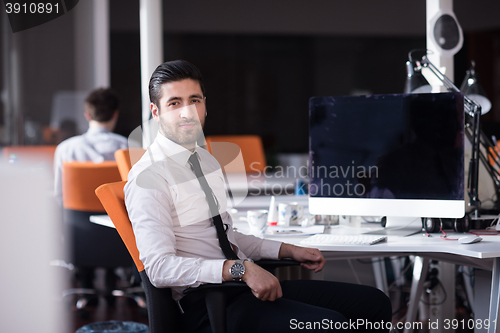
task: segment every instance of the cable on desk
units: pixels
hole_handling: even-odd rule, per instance
[[[447,233],[443,231],[442,226],[442,222],[440,217],[440,227],[439,227],[441,232],[445,235],[444,236],[440,236],[441,239],[449,241],[456,241],[459,239],[452,239],[446,238],[449,236],[446,234]]]

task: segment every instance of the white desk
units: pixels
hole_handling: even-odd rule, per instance
[[[343,245],[318,247],[322,252],[327,260],[369,257],[383,257],[401,255],[413,255],[417,256],[414,269],[410,300],[406,321],[414,322],[417,314],[418,304],[422,294],[425,278],[430,260],[436,260],[448,262],[460,265],[469,266],[492,271],[489,314],[489,323],[496,323],[495,325],[491,324],[487,332],[494,333],[499,325],[500,279],[500,236],[482,236],[484,240],[479,243],[466,245],[451,241],[442,240],[436,235],[430,238],[418,234],[408,237],[388,236],[388,242],[373,245],[357,246]],[[299,246],[301,237],[287,237],[285,241]],[[449,238],[457,238],[457,234],[449,234]],[[412,332],[408,328],[405,332]]]

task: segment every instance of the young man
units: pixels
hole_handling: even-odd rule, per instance
[[[62,166],[64,162],[76,161],[79,162],[91,161],[97,163],[109,160],[115,160],[114,156],[115,150],[128,148],[128,139],[112,132],[117,122],[119,111],[118,112],[119,101],[115,93],[110,88],[100,88],[93,91],[87,96],[84,107],[84,114],[89,123],[89,128],[87,132],[82,135],[72,137],[60,143],[56,149],[54,158],[55,182],[55,198],[62,207]],[[79,267],[77,276],[82,288],[94,288],[94,277],[95,267]],[[115,289],[117,277],[112,269],[106,268],[105,283],[107,289],[111,290]],[[108,299],[113,302],[113,297]]]
[[[81,135],[70,138],[60,143],[56,150],[54,158],[55,180],[55,196],[57,201],[62,205],[62,166],[63,162],[77,161],[81,162],[90,161],[97,163],[108,160],[114,160],[114,154],[116,150],[128,148],[128,143],[126,138],[112,132],[116,124],[118,117],[118,108],[119,102],[117,97],[111,89],[100,88],[93,91],[87,97],[84,105],[85,113],[84,114],[89,123],[89,128],[87,132]]]
[[[224,180],[219,164],[210,153],[196,145],[207,115],[205,91],[202,77],[198,69],[187,61],[171,61],[158,66],[151,78],[149,86],[153,120],[159,123],[159,133],[145,155],[131,170],[124,190],[127,209],[132,223],[140,256],[151,283],[157,287],[170,287],[181,309],[183,324],[187,332],[211,332],[204,300],[195,294],[184,296],[183,289],[206,283],[216,283],[236,279],[244,281],[249,287],[248,291],[230,297],[227,308],[228,332],[287,332],[310,322],[322,323],[316,332],[336,331],[335,323],[343,324],[360,319],[373,322],[391,321],[391,305],[387,297],[377,289],[363,286],[321,281],[286,281],[281,283],[270,273],[248,260],[290,258],[301,262],[303,267],[320,271],[326,262],[318,249],[304,248],[241,234],[233,229],[231,217],[226,211]]]

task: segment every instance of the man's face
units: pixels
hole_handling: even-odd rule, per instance
[[[185,80],[165,83],[161,85],[161,97],[157,106],[152,102],[150,106],[152,113],[153,119],[160,124],[159,132],[172,141],[188,149],[194,148],[196,141],[201,134],[204,124],[206,111],[205,100],[198,82],[191,79],[183,79]]]

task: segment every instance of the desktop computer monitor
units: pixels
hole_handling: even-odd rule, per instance
[[[310,166],[309,209],[312,214],[321,215],[376,216],[415,218],[419,217],[462,218],[465,212],[464,191],[464,124],[463,95],[454,93],[404,94],[328,97],[314,97],[310,99]]]

